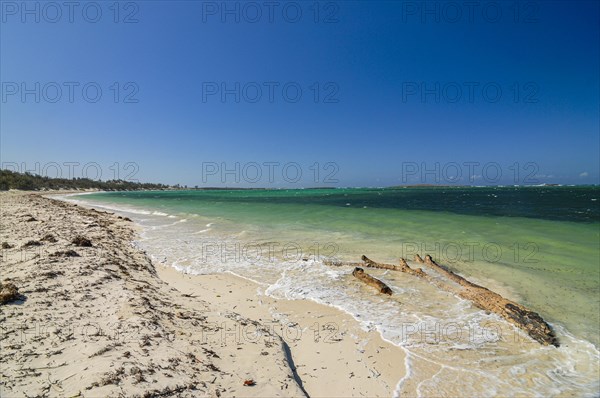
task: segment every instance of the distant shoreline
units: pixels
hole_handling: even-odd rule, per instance
[[[600,188],[600,185],[594,184],[569,185],[557,184],[533,185],[488,185],[484,186],[466,185],[439,185],[420,184],[416,185],[402,185],[383,187],[285,187],[287,188],[279,187],[275,188],[263,187],[250,188],[242,187],[199,187],[152,189],[59,189],[55,190],[51,189],[34,189],[30,190],[16,189],[12,189],[3,192],[32,192],[46,194],[58,193],[62,194],[75,193],[94,193],[117,192],[171,192],[194,191],[271,191],[294,190],[342,190],[346,189],[367,190],[390,190],[411,188],[426,189],[454,189],[484,189],[497,188],[504,189],[525,188],[529,189],[534,188]]]
[[[31,191],[80,190],[85,192],[106,191],[223,191],[235,191],[242,190],[253,191],[276,190],[326,190],[349,189],[379,189],[438,188],[445,189],[458,188],[462,189],[471,188],[499,188],[572,187],[595,187],[600,185],[596,184],[562,184],[548,183],[533,185],[514,185],[504,184],[489,185],[437,184],[408,184],[387,186],[369,187],[312,186],[308,187],[224,187],[213,186],[201,187],[196,185],[192,187],[179,184],[172,185],[156,183],[141,183],[136,181],[114,180],[101,181],[84,178],[74,179],[52,178],[26,173],[21,173],[0,169],[0,191],[10,191],[14,190]]]

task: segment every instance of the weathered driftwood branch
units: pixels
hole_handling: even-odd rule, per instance
[[[535,340],[544,345],[553,345],[559,348],[559,342],[550,326],[542,319],[540,315],[486,288],[471,282],[453,272],[445,267],[439,265],[427,254],[423,262],[444,276],[460,285],[463,288],[458,290],[457,294],[463,298],[472,301],[477,307],[497,314],[501,316],[509,322],[524,330]]]
[[[403,272],[406,273],[417,276],[424,276],[425,274],[421,268],[415,269],[410,268],[404,259],[400,258],[400,265],[397,266],[395,265],[380,263],[371,260],[367,257],[364,254],[361,258],[364,264],[367,267],[385,269]]]
[[[366,284],[374,287],[379,290],[380,293],[391,295],[392,291],[386,284],[364,272],[362,268],[357,267],[353,270],[352,275]]]
[[[373,268],[377,268],[390,270],[401,271],[401,267],[399,266],[388,264],[374,262],[364,255],[360,259],[364,262],[364,266]]]
[[[376,262],[363,255],[361,258],[363,263],[326,260],[324,262],[325,265],[334,266],[344,266],[361,267],[365,267],[383,269],[398,271],[415,275],[420,276],[424,276],[424,271],[420,268],[416,269],[412,269],[406,262],[402,257],[400,260],[400,265],[394,265]]]

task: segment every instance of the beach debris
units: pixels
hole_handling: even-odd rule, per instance
[[[187,353],[186,355],[191,362],[194,363],[198,361],[197,357],[192,353],[190,352],[191,353]]]
[[[405,260],[401,258],[400,261],[400,265],[394,265],[375,262],[364,255],[361,257],[362,263],[354,262],[346,262],[335,260],[324,260],[324,265],[335,266],[339,266],[366,267],[390,270],[403,272],[418,276],[423,276],[425,273],[421,268],[413,269],[409,266]]]
[[[57,241],[57,239],[51,234],[46,234],[41,240],[41,241],[45,241],[51,243],[56,243]]]
[[[68,250],[64,251],[58,251],[50,255],[50,257],[79,257],[80,255],[76,252],[73,250]]]
[[[205,365],[206,368],[212,371],[218,372],[222,372],[221,371],[218,367],[211,363],[209,363]]]
[[[402,257],[400,260],[400,265],[396,266],[396,265],[387,264],[374,262],[364,255],[361,258],[367,268],[368,267],[384,269],[398,271],[406,273],[417,276],[423,276],[425,275],[424,271],[420,268],[412,269]]]
[[[92,245],[91,241],[88,239],[80,235],[77,235],[72,241],[73,244],[77,246],[84,247],[91,247]]]
[[[370,285],[378,287],[377,282],[383,283],[365,273],[358,265],[367,267],[398,271],[404,272],[423,279],[437,287],[470,301],[477,307],[486,311],[494,313],[502,317],[510,323],[522,329],[533,339],[543,345],[552,345],[559,348],[559,342],[552,328],[542,318],[538,313],[532,311],[517,303],[507,299],[500,295],[482,286],[473,283],[455,273],[447,268],[436,263],[429,254],[424,259],[416,253],[413,261],[426,265],[449,281],[434,277],[424,272],[421,268],[412,269],[405,260],[401,258],[399,266],[375,262],[363,255],[361,259],[363,263],[344,262],[331,260],[323,262],[327,265],[336,266],[354,266],[353,275]]]
[[[207,357],[220,358],[220,356],[214,351],[203,347],[203,352],[207,354]]]
[[[452,271],[445,267],[441,266],[434,261],[430,255],[426,255],[424,263],[444,276],[453,281],[463,288],[456,293],[462,298],[472,301],[478,308],[495,313],[501,316],[509,322],[527,332],[530,337],[544,345],[552,345],[559,348],[559,342],[552,329],[542,318],[538,313],[531,311],[517,303],[509,300],[494,292],[482,286],[475,284],[456,274]]]
[[[13,283],[9,282],[3,282],[5,283],[0,282],[0,305],[8,303],[16,300],[20,297],[18,292],[18,288]]]
[[[100,381],[92,384],[93,385],[95,384],[100,387],[101,386],[112,385],[110,384],[118,385],[122,378],[125,374],[125,370],[123,366],[120,367],[114,371],[108,372],[104,374]]]
[[[53,279],[58,277],[59,276],[63,275],[65,274],[61,271],[48,271],[46,272],[38,274],[44,279]]]
[[[134,384],[137,384],[145,381],[142,370],[139,367],[135,366],[130,369],[130,375],[132,375],[134,379]]]
[[[255,386],[256,384],[254,380],[252,379],[246,379],[245,381],[244,379],[243,385],[246,386]]]
[[[146,335],[145,335],[141,337],[139,342],[139,346],[142,347],[148,346],[152,345],[151,342],[150,336]]]
[[[386,284],[364,272],[363,268],[357,267],[353,270],[352,275],[366,284],[370,286],[374,287],[380,291],[378,292],[389,295],[392,295],[392,291]]]

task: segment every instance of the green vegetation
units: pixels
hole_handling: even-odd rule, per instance
[[[19,190],[57,190],[61,189],[72,190],[79,190],[94,189],[110,191],[119,190],[153,190],[168,189],[169,186],[162,184],[132,182],[120,180],[111,180],[107,181],[93,180],[86,178],[75,178],[71,179],[43,177],[29,173],[20,173],[7,170],[0,170],[0,190],[18,189]]]

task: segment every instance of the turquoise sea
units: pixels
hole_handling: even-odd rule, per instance
[[[198,274],[228,272],[256,281],[265,294],[292,299],[306,299],[337,307],[355,317],[367,329],[373,329],[407,352],[408,377],[398,382],[397,396],[410,393],[426,396],[436,393],[468,395],[597,396],[600,392],[598,380],[600,331],[600,187],[567,187],[410,187],[371,189],[227,190],[154,191],[95,193],[68,197],[94,207],[111,209],[128,215],[142,227],[139,244],[158,262],[174,266],[181,271]],[[351,270],[323,265],[323,260],[333,258],[358,262],[362,253],[377,261],[395,263],[402,257],[411,260],[415,253],[428,254],[454,271],[535,310],[555,328],[562,347],[542,347],[499,318],[478,310],[467,302],[410,277],[375,269],[372,273],[390,285],[395,293],[390,299],[377,296],[348,276]],[[463,333],[449,335],[448,325]]]

